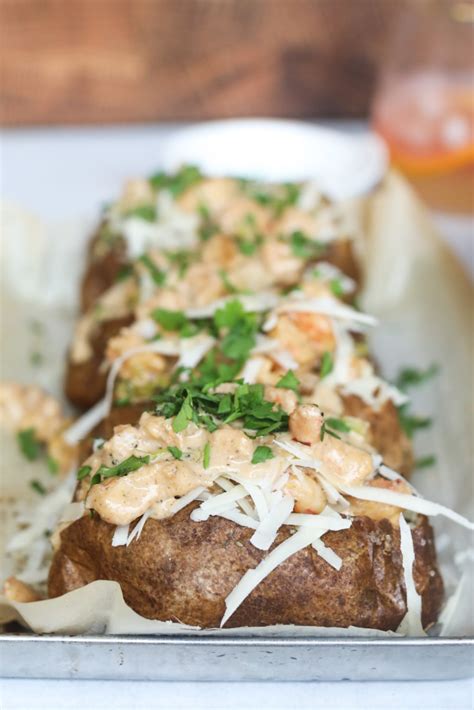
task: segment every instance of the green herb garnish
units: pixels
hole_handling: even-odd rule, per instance
[[[175,197],[180,195],[191,186],[201,181],[203,177],[201,171],[196,166],[190,165],[184,165],[176,174],[170,175],[163,172],[158,172],[149,177],[149,181],[154,189],[166,189]]]
[[[276,387],[281,388],[289,389],[295,391],[293,392],[298,392],[300,382],[295,375],[292,370],[290,370],[277,382]]]
[[[320,378],[322,379],[331,373],[333,369],[333,359],[331,353],[327,351],[325,351],[322,356],[320,370]]]
[[[318,257],[324,252],[326,248],[325,244],[309,238],[302,231],[295,231],[290,235],[289,242],[291,250],[294,256],[303,259],[309,259]]]
[[[343,297],[345,292],[340,279],[338,278],[332,278],[329,284],[331,291],[337,298],[341,298]]]
[[[263,445],[261,445],[256,447],[251,460],[252,464],[258,464],[266,461],[275,457],[270,447]]]
[[[180,460],[182,459],[183,455],[183,451],[177,447],[173,446],[168,446],[167,449],[172,455],[175,459]]]
[[[39,480],[35,479],[34,479],[30,481],[30,486],[34,491],[40,495],[44,495],[48,492],[47,491],[45,487]]]
[[[156,219],[156,210],[154,206],[147,204],[143,204],[145,205],[138,206],[127,211],[125,215],[127,217],[136,217],[148,222],[154,222]]]
[[[432,425],[432,419],[429,417],[424,417],[410,414],[408,411],[408,405],[406,404],[398,407],[398,415],[400,424],[403,430],[409,438],[412,438],[417,430],[427,428]]]
[[[53,475],[56,475],[59,471],[59,464],[57,460],[48,455],[47,460],[47,464],[49,472]]]
[[[181,311],[176,311],[159,308],[154,310],[153,310],[151,314],[154,320],[157,321],[162,328],[167,331],[178,331],[185,326],[188,322],[186,315]]]
[[[90,473],[92,469],[92,467],[88,465],[82,465],[77,472],[77,480],[82,480],[87,477]]]
[[[419,385],[434,377],[439,371],[439,366],[434,363],[425,370],[409,367],[402,369],[399,373],[396,380],[396,386],[400,389],[404,391],[411,387]]]
[[[116,465],[109,467],[102,464],[92,478],[91,485],[98,483],[105,479],[113,477],[121,477],[140,468],[150,462],[150,456],[137,457],[133,455]]]
[[[161,286],[165,283],[166,279],[166,274],[160,269],[157,266],[147,253],[139,257],[139,261],[145,265],[149,272],[153,280],[157,285]]]
[[[330,418],[325,419],[326,430],[329,428],[337,431],[347,433],[351,431],[351,427],[342,419],[338,418]]]
[[[417,469],[428,468],[434,466],[436,463],[436,457],[433,455],[429,455],[416,459],[416,460],[414,465],[416,470]]]
[[[25,430],[24,430],[17,433],[17,442],[22,453],[28,460],[33,461],[37,459],[41,452],[41,444],[36,437],[36,432],[34,428],[30,428]]]
[[[210,462],[211,449],[210,442],[207,442],[204,447],[203,452],[203,468],[205,469],[209,468]]]

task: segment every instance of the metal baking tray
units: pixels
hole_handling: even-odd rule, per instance
[[[29,678],[141,680],[253,681],[434,680],[466,678],[474,674],[474,639],[458,638],[387,639],[295,637],[273,638],[212,637],[108,636],[41,636],[23,633],[0,635],[0,656],[1,672],[4,677]]]

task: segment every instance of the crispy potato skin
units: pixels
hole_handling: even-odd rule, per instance
[[[101,369],[108,340],[115,335],[124,327],[130,325],[133,321],[133,315],[103,321],[96,330],[91,341],[94,356],[83,362],[75,363],[68,357],[65,376],[64,389],[66,396],[72,404],[81,409],[87,409],[97,402],[103,395],[105,391],[107,372]]]
[[[337,267],[345,274],[351,278],[359,285],[361,280],[361,272],[355,256],[353,244],[351,240],[346,239],[332,242],[330,242],[326,251],[322,259],[333,264]]]
[[[89,244],[87,261],[81,284],[80,299],[81,312],[83,313],[92,308],[99,296],[116,282],[119,272],[127,262],[126,255],[126,248],[123,240],[119,239],[112,245],[105,249],[102,255],[98,256],[94,253],[100,241],[100,233],[102,225],[99,225]]]
[[[356,395],[343,396],[344,413],[349,416],[359,417],[369,423],[371,435],[370,442],[383,457],[385,464],[405,476],[409,477],[412,471],[414,463],[413,449],[411,442],[404,432],[400,425],[397,410],[393,402],[387,400],[377,412]]]
[[[193,523],[188,516],[195,503],[170,518],[160,521],[148,519],[140,538],[127,547],[111,547],[114,528],[97,517],[84,516],[61,532],[61,546],[54,556],[49,577],[49,596],[56,597],[98,579],[114,580],[120,583],[125,600],[135,611],[150,619],[173,620],[204,627],[218,627],[225,609],[225,598],[248,569],[254,568],[266,554],[252,546],[249,541],[253,531],[221,518],[213,517],[205,522]],[[389,630],[395,630],[406,612],[405,594],[398,532],[386,519],[378,522],[363,517],[355,518],[350,529],[326,534],[323,539],[344,560],[340,572],[329,566],[310,546],[298,552],[278,567],[253,591],[227,623],[227,627],[272,625],[276,623],[344,627],[351,625]],[[443,582],[437,569],[432,530],[425,518],[421,518],[413,533],[416,554],[415,577],[417,588],[423,599],[423,625],[427,626],[436,620],[443,597]],[[280,532],[274,545],[281,543],[290,533],[285,527]]]

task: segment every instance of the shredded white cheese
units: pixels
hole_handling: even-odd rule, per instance
[[[422,600],[416,589],[413,573],[413,569],[415,560],[415,553],[411,529],[401,513],[399,517],[400,539],[404,577],[406,590],[406,597],[407,611],[397,630],[400,633],[410,636],[424,636],[425,633],[423,629],[421,617],[422,607]]]
[[[280,502],[273,506],[273,507],[261,521],[250,541],[257,548],[263,550],[268,550],[273,543],[281,526],[283,525],[292,511],[294,506],[294,500],[291,496],[285,495]]]

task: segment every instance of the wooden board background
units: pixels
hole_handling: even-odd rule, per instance
[[[399,13],[410,0],[0,0],[0,58],[1,120],[4,125],[22,124],[93,123],[189,119],[254,115],[352,117],[366,114],[374,85],[376,69]]]

